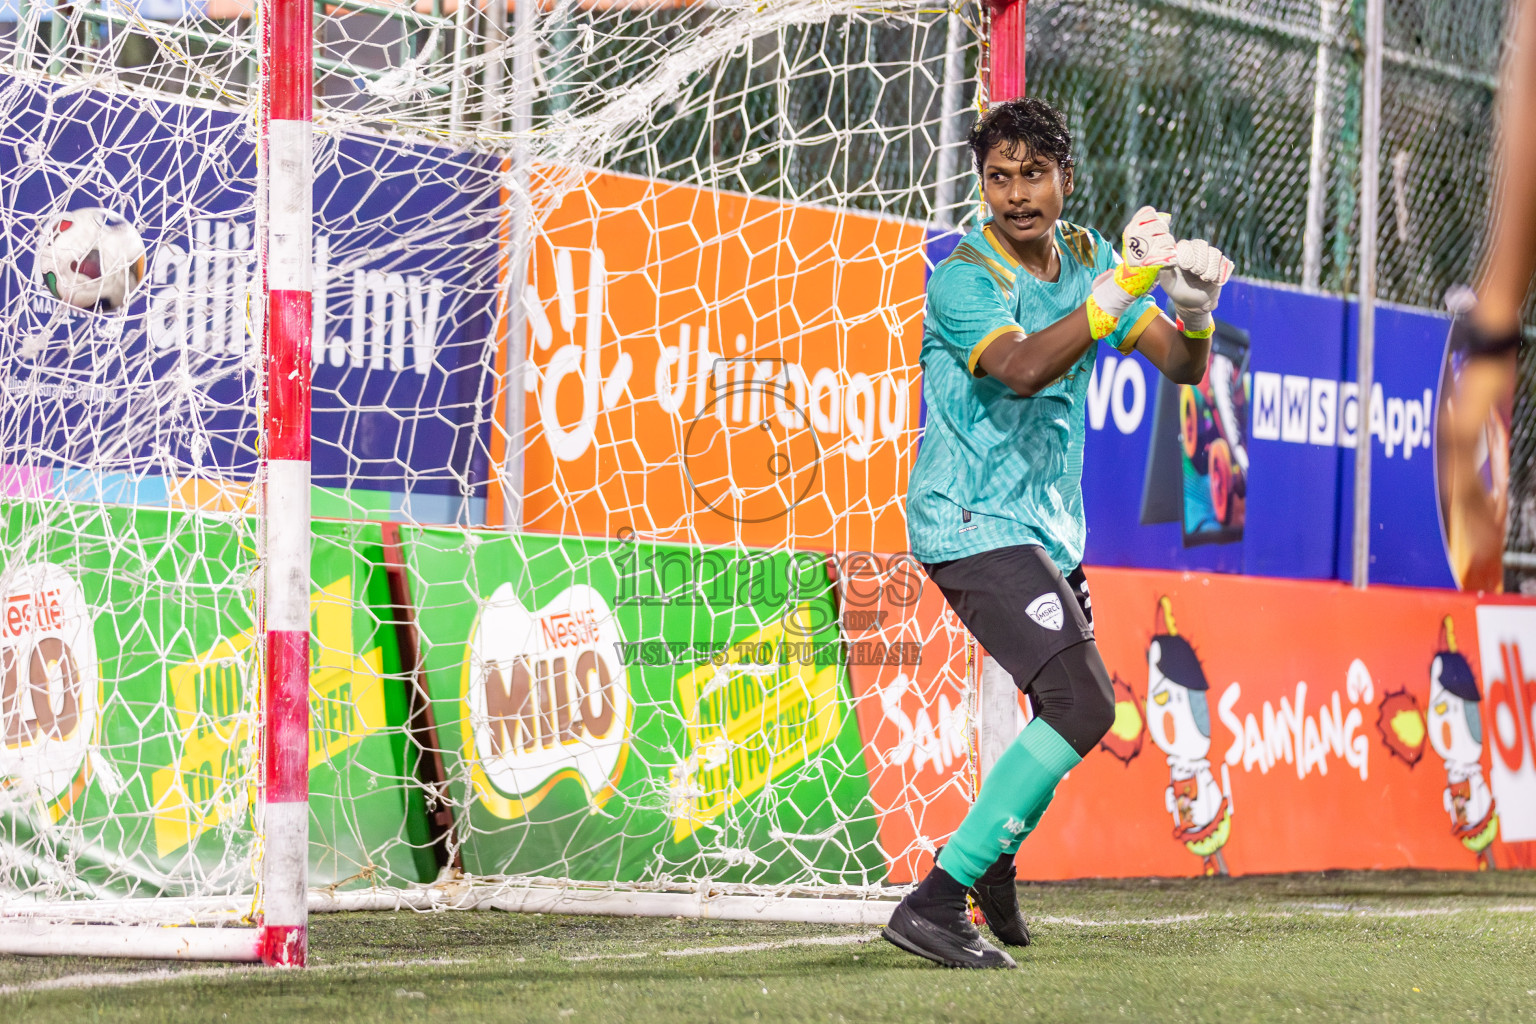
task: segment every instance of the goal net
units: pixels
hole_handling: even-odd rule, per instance
[[[976,214],[963,132],[985,99],[988,8],[891,0],[479,0],[332,0],[313,6],[311,30],[240,0],[10,0],[0,19],[0,730],[0,949],[253,958],[282,899],[315,909],[464,907],[875,921],[960,819],[988,751],[977,722],[1013,727],[1016,704],[982,700],[984,664],[908,555],[901,498],[923,421],[917,363],[925,278]],[[1030,6],[1031,90],[1062,106],[1079,133],[1074,219],[1105,231],[1154,197],[1261,278],[1342,292],[1355,277],[1361,67],[1354,7],[1302,0],[1223,5],[1172,0],[1035,0]],[[1500,12],[1488,3],[1473,18],[1412,7],[1389,26],[1381,294],[1424,307],[1471,274],[1481,216]],[[302,81],[271,60],[283,48],[313,52],[313,130],[292,128]],[[1434,248],[1414,220],[1450,180],[1459,204]],[[308,702],[274,691],[274,665],[307,646]],[[309,643],[273,648],[274,614],[295,634]],[[274,740],[273,706],[306,738]]]
[[[893,877],[864,732],[884,720],[869,670],[952,694],[907,748],[947,768],[967,758],[962,653],[947,625],[920,637],[899,494],[919,426],[916,357],[928,248],[965,210],[968,177],[959,139],[975,101],[980,14],[901,2],[402,4],[343,0],[314,8],[313,200],[294,201],[293,78],[273,56],[291,24],[237,0],[151,5],[96,2],[8,7],[0,57],[0,162],[15,170],[0,200],[0,343],[6,368],[0,450],[0,724],[0,943],[5,949],[269,959],[256,926],[273,921],[273,863],[299,857],[313,908],[477,906],[870,920]],[[308,547],[307,846],[273,816],[290,739],[273,736],[280,618],[296,536]],[[296,456],[293,408],[310,380],[312,441]],[[894,858],[932,851],[916,812]],[[964,773],[937,773],[924,799],[962,796]],[[918,682],[917,645],[947,651]],[[308,241],[307,265],[291,264],[297,215]],[[305,502],[291,485],[307,457]]]

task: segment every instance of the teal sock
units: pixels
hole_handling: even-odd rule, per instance
[[[951,876],[969,887],[1004,853],[1014,853],[1048,806],[1059,780],[1082,760],[1065,739],[1041,718],[1033,718],[1022,733],[1001,756],[985,780],[973,806],[942,851],[939,865]]]
[[[1025,827],[1002,852],[1011,857],[1016,856],[1023,841],[1034,831],[1046,810],[1054,797],[1056,790],[1053,786],[1037,803],[1024,820]]]

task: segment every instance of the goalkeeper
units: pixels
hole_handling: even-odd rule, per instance
[[[1061,777],[1081,760],[1111,726],[1115,710],[1110,679],[1095,644],[1087,582],[1081,566],[1086,532],[1080,486],[1089,377],[1100,340],[1128,354],[1134,347],[1175,383],[1197,384],[1205,373],[1217,299],[1233,265],[1205,241],[1174,241],[1164,219],[1149,207],[1138,210],[1123,233],[1123,260],[1097,232],[1059,220],[1065,199],[1074,191],[1071,137],[1060,113],[1037,99],[998,104],[979,120],[968,137],[991,216],[936,267],[929,284],[921,360],[928,413],[923,441],[909,484],[907,510],[911,548],[967,628],[1030,698],[1034,717],[989,773],[969,813],[938,856],[935,867],[895,910],[883,935],[909,952],[955,967],[1014,967],[1010,956],[986,942],[968,919],[966,897],[972,893],[996,937],[1018,947],[1030,941],[1015,890],[1015,854],[1044,812]],[[1148,294],[1160,282],[1173,301],[1180,323],[1163,317]]]

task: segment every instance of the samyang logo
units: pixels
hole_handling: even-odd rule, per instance
[[[20,566],[0,579],[0,736],[0,790],[41,801],[56,821],[84,790],[88,778],[87,763],[97,731],[99,675],[91,614],[78,583],[63,569],[47,562]]]
[[[463,751],[482,804],[496,816],[512,820],[528,814],[562,778],[580,781],[593,805],[599,806],[612,795],[627,755],[632,707],[625,671],[616,654],[623,640],[607,601],[591,586],[574,585],[534,612],[524,607],[510,584],[502,583],[486,603],[471,637],[463,681]]]

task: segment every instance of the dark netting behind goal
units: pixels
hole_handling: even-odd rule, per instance
[[[1106,230],[1146,201],[1166,204],[1181,232],[1217,240],[1245,276],[1342,294],[1353,294],[1359,282],[1358,250],[1364,3],[1347,0],[1241,0],[1229,3],[1165,0],[1032,0],[1029,9],[1028,90],[1062,107],[1077,133],[1080,168],[1071,216]],[[1386,4],[1382,110],[1378,298],[1440,312],[1449,288],[1474,282],[1483,248],[1493,174],[1494,101],[1509,5],[1500,0],[1459,3],[1403,0]],[[1527,351],[1519,381],[1511,442],[1511,484],[1506,589],[1536,589],[1536,362]]]

